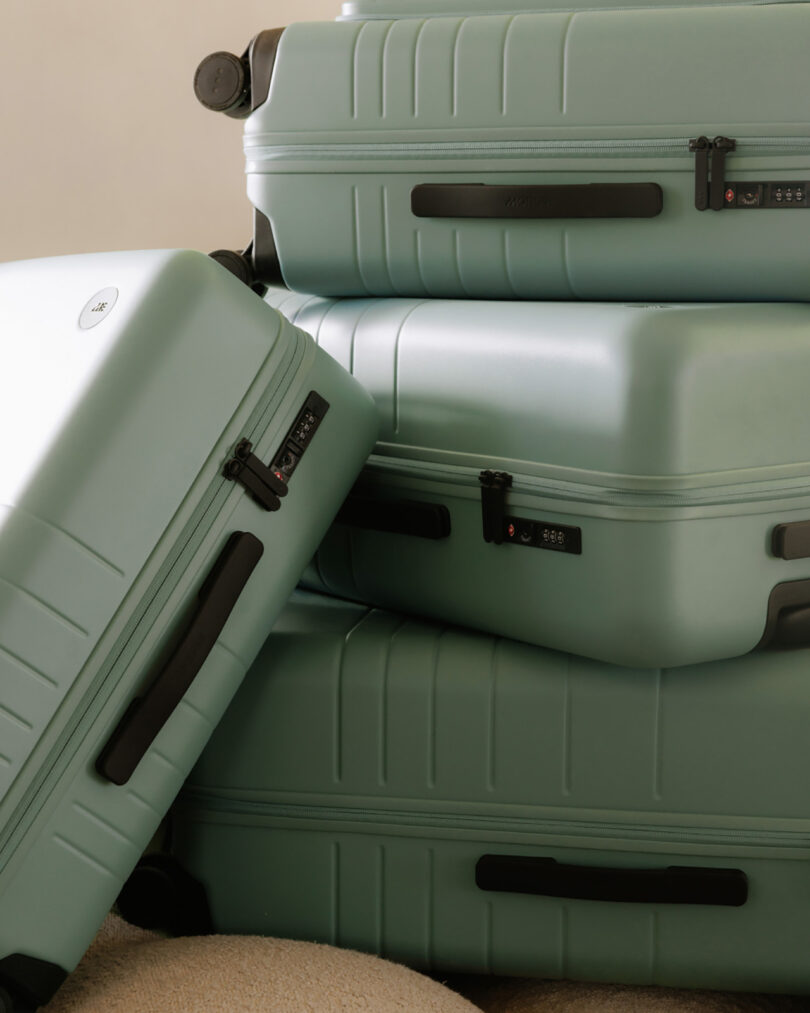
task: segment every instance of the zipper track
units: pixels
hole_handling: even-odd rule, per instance
[[[596,7],[584,6],[573,9],[569,6],[551,7],[540,9],[529,7],[492,10],[447,11],[433,10],[429,12],[364,11],[363,7],[350,3],[343,3],[344,13],[336,20],[344,22],[383,21],[409,20],[446,17],[461,18],[487,16],[516,16],[524,14],[538,14],[626,12],[644,9],[644,4],[630,5],[619,4],[608,7]],[[739,7],[780,5],[807,2],[807,0],[741,0],[728,4],[717,4],[708,0],[704,7]],[[674,2],[656,6],[656,10],[695,9],[691,6]]]
[[[20,803],[0,832],[0,875],[81,746],[85,733],[92,725],[91,711],[102,708],[118,683],[120,672],[126,668],[152,628],[153,621],[145,621],[158,598],[164,600],[170,596],[185,571],[185,565],[178,565],[185,556],[193,556],[211,528],[234,489],[233,484],[218,473],[203,494],[195,511],[169,551],[156,577],[136,606],[122,634],[98,669],[97,675],[91,682]],[[274,415],[278,393],[303,360],[305,342],[298,333],[290,352],[284,358],[243,428],[248,437],[257,443],[265,434]],[[275,348],[271,348],[265,362],[272,356]]]
[[[495,816],[448,813],[432,813],[398,810],[248,801],[236,800],[196,788],[182,792],[179,804],[188,813],[309,820],[321,822],[350,822],[410,827],[438,831],[446,829],[488,832],[495,831],[549,836],[615,839],[631,842],[638,841],[671,842],[675,844],[693,844],[792,848],[806,850],[810,848],[810,828],[792,831],[715,828],[685,825],[672,828],[654,824],[588,820],[565,820],[539,817]]]
[[[511,492],[524,493],[547,498],[609,506],[621,506],[642,508],[661,507],[724,506],[745,503],[777,501],[810,496],[810,475],[780,481],[743,483],[733,486],[714,486],[703,489],[667,492],[625,490],[555,479],[516,474],[510,471],[513,476]],[[368,473],[391,474],[468,487],[478,494],[480,490],[479,475],[482,467],[497,467],[490,460],[477,467],[469,467],[371,455],[364,469]],[[509,470],[509,464],[497,462],[498,470]]]
[[[695,156],[689,149],[690,137],[662,138],[567,140],[457,141],[368,143],[325,143],[272,145],[269,134],[247,135],[244,140],[245,153],[251,161],[269,163],[306,160],[311,161],[375,161],[417,159],[453,158],[474,160],[479,158],[494,159],[573,157],[646,157],[679,156],[692,162]],[[736,156],[787,155],[810,153],[810,136],[790,137],[760,137],[737,138]]]

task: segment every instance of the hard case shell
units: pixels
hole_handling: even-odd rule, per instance
[[[0,997],[28,1009],[46,1001],[86,948],[195,760],[365,459],[376,425],[370,398],[336,363],[244,286],[202,253],[168,251],[67,257],[0,265],[0,461],[0,917]],[[316,391],[320,423],[284,482],[253,482],[254,501],[245,487],[297,439],[302,408]],[[233,455],[246,437],[254,454]]]
[[[810,31],[810,3],[795,3],[640,7],[297,24],[256,38],[249,87],[236,57],[210,62],[211,87],[197,92],[212,107],[247,116],[244,138],[248,195],[258,212],[254,252],[261,270],[299,291],[339,296],[382,295],[521,299],[786,300],[807,298],[810,146],[806,101],[810,80],[805,41]],[[241,78],[230,107],[222,97],[222,75]]]
[[[288,936],[366,950],[434,972],[470,972],[775,992],[810,992],[806,946],[810,925],[806,877],[810,823],[805,776],[810,761],[808,651],[762,655],[675,670],[631,670],[323,598],[297,601],[284,613],[183,791],[172,822],[175,855],[205,886],[217,930]]]
[[[310,587],[360,601],[453,622],[609,662],[647,667],[681,665],[745,654],[759,645],[810,641],[810,543],[798,544],[810,527],[810,420],[805,396],[810,382],[810,306],[803,304],[668,305],[558,304],[421,300],[325,300],[276,291],[267,297],[360,380],[378,403],[380,439],[353,493],[304,577]]]

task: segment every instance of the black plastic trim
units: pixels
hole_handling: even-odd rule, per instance
[[[251,260],[253,271],[253,284],[284,286],[280,263],[271,223],[265,214],[254,207],[253,216],[253,239],[251,244],[244,252]]]
[[[626,218],[652,218],[661,213],[663,206],[663,191],[656,183],[581,184],[563,185],[533,185],[517,186],[464,183],[432,184],[418,184],[411,190],[411,210],[416,217],[451,218],[540,219]]]
[[[205,887],[194,877],[171,855],[156,853],[144,856],[128,878],[117,898],[116,907],[126,921],[141,928],[164,931],[174,936],[207,935],[215,930]]]
[[[810,520],[806,521],[785,523],[777,525],[774,529],[772,535],[772,551],[775,556],[787,560],[810,558]]]
[[[768,601],[765,630],[755,650],[770,649],[788,649],[810,646],[810,579],[779,583],[772,590]]]
[[[739,907],[746,903],[748,892],[747,876],[739,869],[670,866],[662,869],[636,869],[567,865],[550,858],[489,854],[481,857],[476,865],[475,880],[480,890],[519,893],[561,898],[624,903],[705,905]]]
[[[718,135],[712,142],[711,157],[710,206],[713,211],[721,211],[725,205],[724,198],[725,188],[725,163],[727,154],[736,150],[736,140]]]
[[[451,520],[448,508],[443,504],[404,499],[398,500],[381,500],[352,495],[344,503],[336,518],[338,523],[370,530],[419,537],[431,540],[440,540],[449,536],[451,532]]]
[[[197,67],[194,78],[195,95],[202,105],[213,111],[223,113],[234,118],[245,118],[266,101],[269,93],[279,42],[284,28],[264,30],[253,38],[244,54],[240,57],[226,51],[220,51],[205,57]]]
[[[194,77],[193,85],[195,94],[198,100],[205,108],[237,118],[243,118],[249,114],[250,88],[250,79],[249,66],[246,60],[226,51],[220,51],[206,56],[197,67]]]
[[[786,181],[747,180],[723,183],[723,205],[725,210],[781,210],[779,211],[810,209],[810,181]]]
[[[577,555],[582,555],[582,532],[580,527],[507,515],[504,519],[504,542],[523,547],[532,547],[545,550]]]
[[[242,253],[226,249],[220,249],[210,252],[208,256],[227,270],[248,287],[252,287],[255,282],[255,278],[251,258]]]
[[[711,143],[705,135],[689,141],[689,150],[695,153],[695,209],[702,211],[707,210],[709,203],[709,156],[711,148]]]
[[[254,111],[267,100],[275,64],[278,48],[284,28],[263,30],[252,39],[247,51],[246,56],[250,71],[251,90],[250,99],[250,111]]]
[[[288,431],[279,449],[273,458],[272,471],[277,480],[285,486],[284,493],[286,493],[286,487],[330,407],[329,402],[316,391],[310,390],[304,403],[299,411],[295,421]]]
[[[55,964],[19,953],[15,953],[0,959],[0,984],[8,990],[15,1002],[20,1001],[34,1008],[47,1004],[61,986],[68,975],[67,971]]]
[[[223,470],[223,476],[242,485],[257,504],[267,511],[277,511],[280,506],[280,498],[286,496],[288,492],[287,484],[283,476],[267,466],[252,452],[253,446],[249,440],[243,438],[234,449],[234,455],[226,464]]]
[[[506,497],[506,490],[512,486],[512,477],[509,473],[489,470],[483,470],[479,475],[479,481],[481,488],[481,497],[483,537],[486,542],[498,545],[503,544],[506,528],[505,519]]]
[[[250,532],[233,532],[199,591],[197,606],[182,638],[166,663],[162,665],[143,696],[134,699],[103,749],[96,763],[98,773],[114,784],[121,785],[126,783],[164,725],[180,702],[209,655],[249,578],[263,554],[263,543]]]

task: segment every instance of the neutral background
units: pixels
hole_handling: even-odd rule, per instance
[[[0,153],[0,261],[67,253],[121,249],[188,247],[208,251],[217,247],[243,248],[251,234],[250,206],[245,196],[240,122],[205,110],[197,103],[192,88],[193,73],[204,55],[222,49],[241,54],[257,31],[303,20],[332,20],[339,12],[340,0],[93,0],[0,0]]]

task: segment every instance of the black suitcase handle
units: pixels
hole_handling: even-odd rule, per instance
[[[434,184],[418,184],[411,190],[411,209],[414,216],[440,218],[530,219],[643,218],[651,218],[660,214],[663,206],[663,195],[660,185],[653,183],[639,183],[507,186],[469,183]]]
[[[357,496],[350,496],[343,505],[336,518],[337,522],[351,526],[388,533],[404,534],[438,541],[450,535],[451,528],[450,514],[447,507],[441,504],[410,500],[378,500]]]
[[[126,783],[195,678],[211,651],[249,578],[263,554],[263,543],[248,532],[235,532],[230,537],[199,591],[197,607],[180,641],[169,658],[159,670],[143,696],[134,699],[100,754],[96,763],[97,772],[117,786]]]
[[[519,856],[485,855],[478,860],[475,872],[476,885],[482,890],[520,893],[561,898],[632,903],[741,906],[746,902],[748,891],[747,877],[742,871],[735,869],[672,866],[662,869],[631,869],[581,866],[560,864],[554,859]]]

